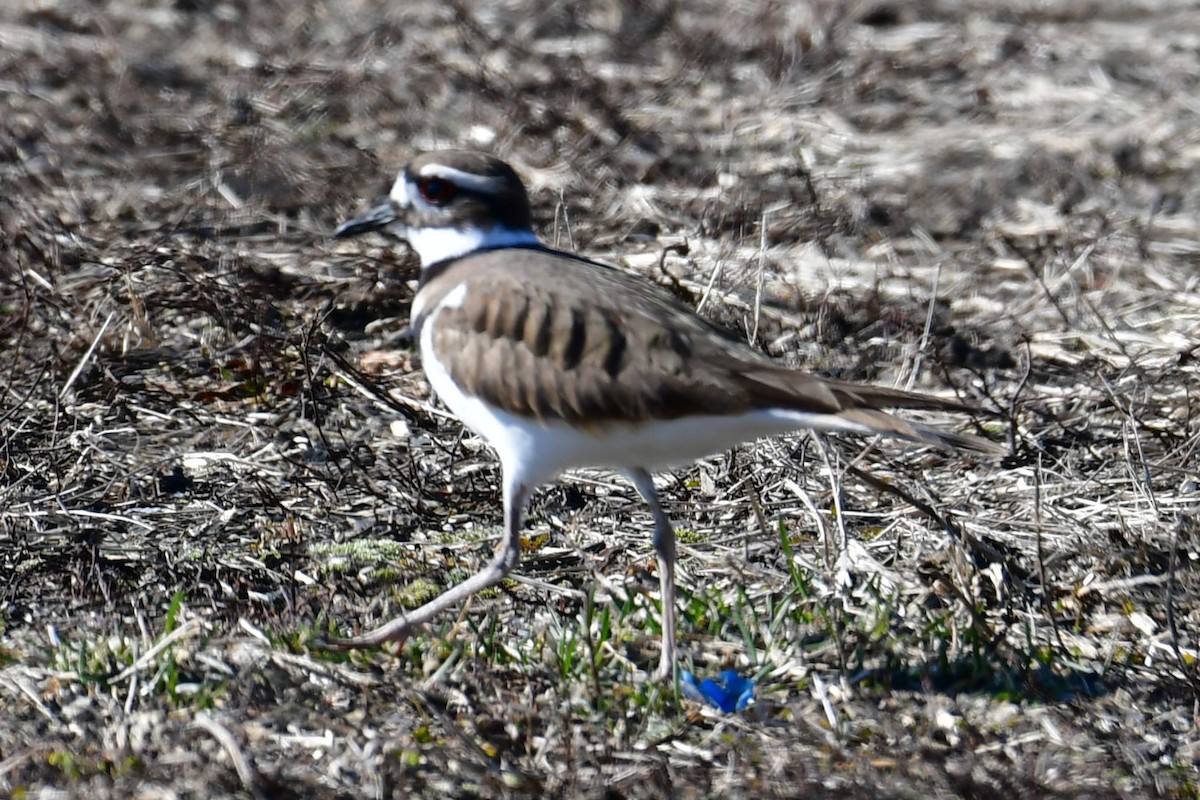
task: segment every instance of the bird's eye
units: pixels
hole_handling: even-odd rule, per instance
[[[450,181],[440,178],[432,177],[419,180],[417,186],[422,198],[433,205],[444,205],[450,202],[456,195],[457,187]]]

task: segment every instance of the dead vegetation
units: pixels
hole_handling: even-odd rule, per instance
[[[615,1],[545,10],[538,3],[15,2],[0,8],[0,748],[0,788],[15,797],[669,797],[1198,797],[1196,381],[1200,324],[1200,150],[1194,10],[1183,3],[747,4]],[[414,267],[402,250],[330,241],[332,226],[384,188],[414,150],[444,145],[487,147],[512,160],[530,181],[546,238],[645,273],[782,359],[826,374],[955,393],[996,413],[973,424],[1013,448],[1000,465],[862,441],[775,440],[706,461],[661,484],[681,534],[681,651],[703,675],[731,665],[760,681],[754,707],[723,717],[641,681],[658,640],[648,516],[629,488],[602,473],[581,474],[537,496],[520,576],[394,653],[334,657],[307,647],[313,632],[366,628],[474,569],[489,555],[499,519],[498,467],[431,399],[403,335]]]

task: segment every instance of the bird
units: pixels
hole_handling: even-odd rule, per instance
[[[996,456],[1002,446],[980,436],[952,432],[892,415],[884,409],[927,409],[961,412],[978,411],[960,402],[906,391],[823,378],[792,369],[765,356],[740,337],[711,324],[656,285],[627,271],[545,245],[534,232],[531,204],[524,183],[511,165],[489,154],[465,149],[419,153],[401,170],[385,200],[336,227],[335,237],[346,238],[377,230],[407,243],[420,259],[420,275],[409,318],[424,371],[433,392],[465,426],[488,443],[500,461],[504,524],[494,555],[480,571],[431,600],[359,636],[328,641],[328,648],[367,648],[404,640],[419,626],[501,580],[518,565],[525,509],[532,491],[574,468],[607,468],[624,475],[651,510],[660,588],[662,649],[654,680],[673,680],[676,662],[675,531],[661,503],[651,475],[762,437],[804,430],[882,436]]]

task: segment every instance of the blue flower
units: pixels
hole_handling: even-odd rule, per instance
[[[716,680],[709,677],[699,682],[691,672],[685,670],[681,671],[681,689],[685,697],[698,702],[705,703],[726,713],[741,712],[754,697],[755,683],[753,679],[741,677],[736,670],[729,669],[721,672]]]

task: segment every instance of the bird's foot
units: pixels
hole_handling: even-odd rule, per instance
[[[362,635],[354,637],[327,639],[318,637],[311,642],[311,646],[316,649],[343,652],[353,650],[377,647],[388,643],[395,643],[401,647],[408,637],[412,627],[406,619],[398,618]]]

